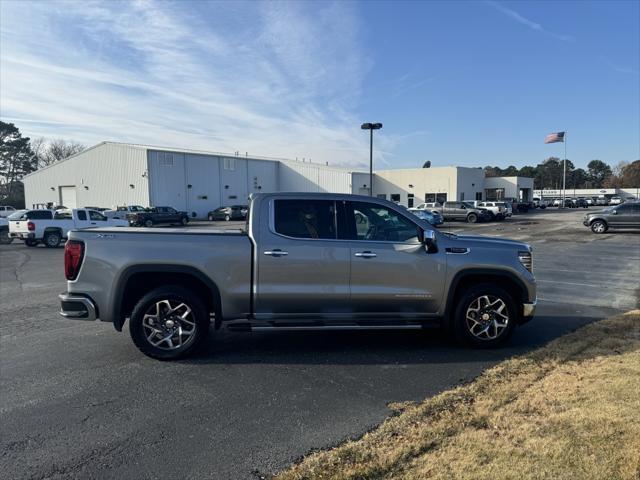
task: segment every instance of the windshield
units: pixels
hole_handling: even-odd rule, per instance
[[[477,208],[472,203],[468,202],[462,202],[462,204],[466,206],[468,208]]]

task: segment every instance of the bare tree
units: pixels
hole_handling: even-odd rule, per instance
[[[47,142],[45,138],[41,137],[34,139],[31,143],[31,148],[36,155],[38,160],[38,168],[42,168],[74,155],[86,149],[85,145],[75,142],[58,139]]]

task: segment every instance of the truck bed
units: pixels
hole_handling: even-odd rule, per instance
[[[136,288],[135,274],[141,270],[154,272],[158,275],[169,275],[169,280],[180,285],[180,273],[192,273],[205,281],[209,280],[219,287],[221,298],[226,298],[222,309],[233,317],[250,312],[252,257],[252,245],[246,233],[241,230],[227,230],[211,228],[165,228],[106,227],[82,230],[72,230],[69,234],[69,240],[79,240],[85,243],[85,256],[81,271],[82,283],[68,282],[68,293],[82,293],[91,297],[100,309],[100,320],[114,321],[114,306],[120,306],[122,296],[127,289]],[[109,289],[104,289],[105,284],[112,285]]]

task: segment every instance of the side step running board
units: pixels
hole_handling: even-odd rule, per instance
[[[279,326],[267,325],[253,325],[244,321],[244,323],[228,324],[227,328],[232,331],[254,332],[267,331],[338,331],[342,330],[346,331],[351,330],[419,330],[427,327],[422,324],[410,324],[388,325],[312,325],[305,326],[299,325],[283,325]]]

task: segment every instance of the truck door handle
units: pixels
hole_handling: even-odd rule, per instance
[[[267,255],[275,257],[285,256],[288,255],[288,252],[280,250],[281,249],[275,249],[272,251],[263,251],[264,255]]]
[[[373,258],[378,256],[374,253],[369,251],[365,251],[363,252],[359,252],[355,253],[356,258],[357,257],[368,258]]]

